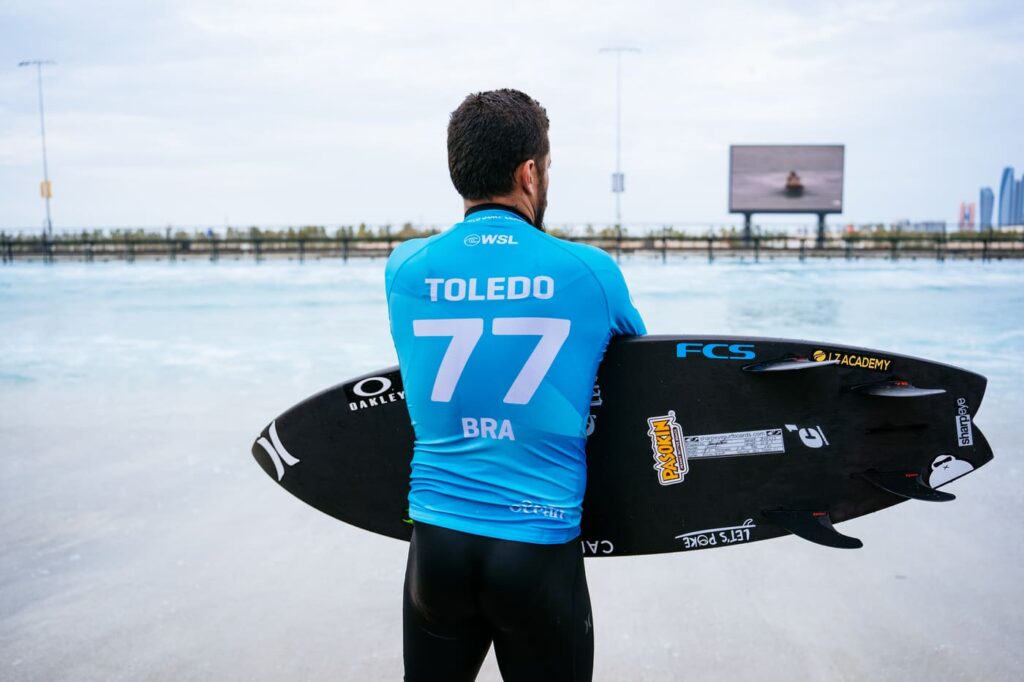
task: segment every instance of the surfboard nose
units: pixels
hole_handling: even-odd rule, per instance
[[[257,463],[264,472],[275,480],[280,481],[277,474],[277,469],[274,465],[274,462],[270,455],[261,443],[267,441],[269,425],[263,428],[260,434],[252,443],[250,450],[253,457]]]
[[[282,442],[274,420],[268,425],[254,442],[251,450],[254,457],[267,474],[273,476],[279,483],[285,477],[286,467],[296,466],[300,460],[292,455]]]

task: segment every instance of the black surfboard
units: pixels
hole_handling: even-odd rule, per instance
[[[987,385],[985,377],[955,367],[880,351],[782,339],[648,336],[614,341],[608,348],[595,385],[588,427],[588,484],[584,502],[581,541],[586,556],[636,555],[714,548],[794,534],[829,547],[860,548],[861,541],[839,533],[832,525],[908,500],[949,501],[954,496],[941,488],[993,459],[991,449],[974,421]],[[413,527],[406,514],[413,436],[398,368],[388,368],[331,388],[296,405],[270,423],[252,446],[252,454],[267,474],[296,497],[337,519],[385,536],[408,540]]]

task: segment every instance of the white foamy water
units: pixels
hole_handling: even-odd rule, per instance
[[[299,503],[266,479],[247,453],[252,439],[271,417],[315,391],[394,362],[383,298],[382,260],[349,262],[176,263],[13,265],[0,270],[0,680],[400,679],[403,544],[347,527]],[[1024,593],[1020,586],[1024,541],[1020,457],[1024,400],[1024,263],[767,260],[759,264],[632,257],[622,267],[651,333],[780,336],[872,347],[959,365],[989,376],[989,389],[977,420],[995,449],[996,461],[949,487],[960,499],[948,504],[909,503],[841,526],[866,542],[863,551],[831,550],[790,538],[708,552],[588,561],[597,637],[596,680],[1016,679],[1023,663]],[[492,660],[479,679],[498,679]]]

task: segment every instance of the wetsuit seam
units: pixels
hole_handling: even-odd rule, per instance
[[[574,252],[564,244],[556,237],[542,233],[547,238],[566,253],[580,262],[586,268],[597,284],[605,304],[606,318],[610,329],[613,327],[611,313],[611,308],[606,291],[601,280],[587,261]]]
[[[386,301],[390,302],[392,292],[396,282],[397,282],[399,274],[409,262],[411,260],[421,252],[426,245],[426,239],[423,244],[416,248],[416,250],[401,262],[396,269],[391,281],[390,286],[386,292]]]
[[[391,286],[386,293],[386,300],[390,302],[391,294],[399,274],[410,261],[421,253],[429,244],[430,237],[423,239],[423,243],[417,246],[415,251],[407,257],[396,269],[391,281]],[[446,232],[438,235],[434,243],[439,243],[450,236],[461,223],[458,223]]]

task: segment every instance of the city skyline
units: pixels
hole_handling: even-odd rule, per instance
[[[1024,173],[1019,180],[1015,176],[1014,166],[1009,166],[1003,169],[999,186],[1000,188],[998,200],[997,221],[999,227],[1024,225]]]
[[[521,88],[541,101],[550,114],[553,161],[548,222],[613,223],[615,202],[607,180],[614,167],[615,75],[597,49],[608,44],[635,44],[645,51],[622,63],[622,171],[629,177],[621,203],[624,223],[738,223],[728,211],[728,149],[731,144],[844,144],[847,152],[844,212],[830,222],[853,223],[940,220],[955,224],[959,197],[970,196],[995,168],[1024,161],[1024,134],[1017,122],[1024,98],[1004,83],[1024,81],[1024,13],[1012,2],[941,2],[918,8],[896,3],[865,1],[818,7],[782,1],[715,8],[697,4],[648,3],[629,8],[600,3],[547,6],[535,17],[498,4],[466,16],[454,4],[402,5],[397,12],[374,3],[279,2],[243,3],[44,3],[14,0],[0,12],[0,228],[36,228],[43,219],[36,82],[16,63],[36,58],[58,62],[44,73],[54,230],[81,226],[258,225],[366,223],[453,223],[462,207],[447,177],[444,138],[448,114],[468,92],[505,86]],[[758,220],[810,224],[805,216]],[[970,102],[948,94],[971,91]]]
[[[980,189],[979,204],[979,212],[980,210],[979,225],[980,228],[991,228],[993,225],[992,221],[994,204],[994,193],[990,187],[984,187]]]

